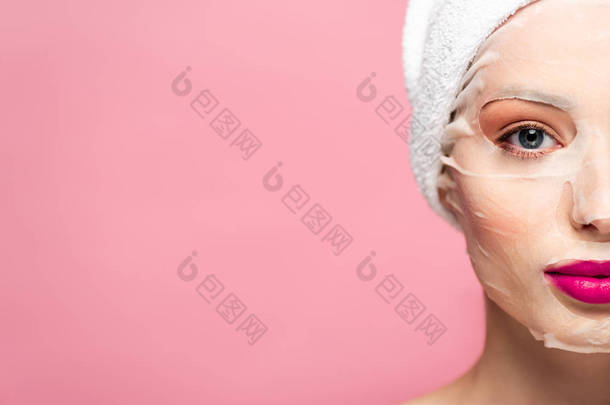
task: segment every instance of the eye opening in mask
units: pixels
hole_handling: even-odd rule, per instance
[[[518,96],[513,95],[497,99],[493,99],[485,103],[479,111],[478,120],[480,129],[485,137],[504,152],[511,158],[530,159],[537,159],[563,148],[568,147],[576,135],[577,129],[571,113],[549,103],[531,100]]]

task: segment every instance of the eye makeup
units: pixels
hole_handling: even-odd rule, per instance
[[[553,139],[559,146],[564,147],[570,144],[576,134],[576,127],[570,114],[564,111],[548,105],[519,99],[502,99],[489,102],[480,110],[478,117],[479,126],[483,134],[494,143],[502,142],[516,131],[531,129],[542,132]]]

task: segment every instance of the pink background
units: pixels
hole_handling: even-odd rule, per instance
[[[375,111],[388,95],[407,107],[401,60],[401,35],[406,5],[404,1],[343,0],[310,2],[209,0],[83,2],[62,0],[50,2],[8,2],[0,12],[1,40],[0,201],[2,231],[0,297],[0,404],[397,404],[450,381],[470,367],[483,348],[483,294],[467,259],[463,237],[428,209],[409,170],[407,145],[393,130],[408,112],[387,125]],[[317,202],[333,216],[331,224],[316,236],[301,222],[302,215]],[[209,125],[222,108],[229,108],[241,122],[240,128],[225,141]],[[416,321],[408,325],[393,309],[410,291],[427,307]],[[233,324],[228,324],[215,308],[232,292],[248,307]],[[299,185],[311,196],[307,205],[294,215],[281,201],[292,185]],[[247,161],[232,141],[247,127],[263,144]],[[337,223],[354,238],[339,256],[322,237]],[[431,313],[446,326],[446,332],[431,346],[417,324]],[[208,116],[200,117],[189,104],[202,89],[208,89],[220,103]],[[238,327],[250,313],[258,317],[268,329],[253,345]],[[405,287],[392,303],[386,303],[375,289],[390,273]],[[213,273],[226,289],[209,304],[197,292],[197,286]],[[378,275],[370,282],[359,280],[355,267],[374,249]],[[284,185],[274,193],[263,188],[263,176],[280,160]],[[194,281],[182,281],[176,267],[195,250],[198,273]],[[192,91],[182,98],[172,92],[171,82],[188,65]],[[377,97],[367,104],[357,97],[356,88],[373,71]]]

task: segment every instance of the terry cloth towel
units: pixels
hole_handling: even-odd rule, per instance
[[[441,153],[440,140],[453,108],[453,103],[459,92],[459,86],[463,77],[480,46],[490,34],[520,8],[537,0],[410,0],[407,5],[406,20],[403,31],[403,65],[409,102],[412,108],[409,142],[409,149],[411,166],[419,188],[432,208],[453,225],[459,228],[455,217],[439,203],[436,182],[442,166],[440,159]]]

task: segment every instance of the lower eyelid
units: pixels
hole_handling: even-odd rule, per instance
[[[546,129],[542,129],[546,135],[555,144],[551,146],[538,149],[528,149],[513,143],[509,139],[517,134],[522,129],[515,128],[502,135],[495,142],[498,147],[511,158],[516,158],[522,160],[532,160],[540,158],[556,150],[564,147],[564,144],[551,134]],[[531,128],[540,129],[534,127]]]
[[[536,151],[536,150],[529,151],[523,148],[518,148],[514,146],[509,144],[509,147],[502,146],[501,143],[500,148],[503,152],[508,154],[512,157],[518,158],[524,160],[533,159],[537,159],[549,153],[550,153],[549,149],[541,150]]]

